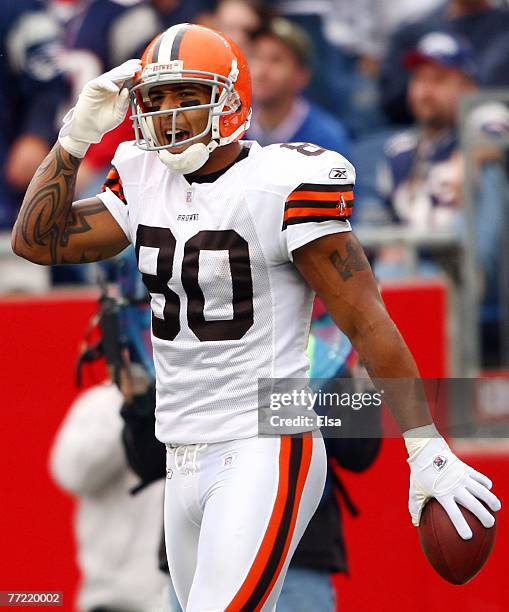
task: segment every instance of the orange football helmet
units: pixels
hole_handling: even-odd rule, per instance
[[[216,147],[227,145],[240,139],[249,127],[251,114],[251,80],[247,60],[237,45],[224,34],[202,26],[186,23],[173,26],[154,38],[143,53],[141,69],[135,77],[129,90],[133,123],[137,145],[143,150],[157,151],[162,161],[172,169],[185,173],[192,172],[202,166]],[[210,103],[193,106],[192,109],[209,108],[208,124],[201,133],[177,142],[176,137],[177,113],[189,111],[190,107],[180,107],[163,110],[150,111],[149,89],[155,85],[188,82],[208,85],[211,89]],[[163,114],[172,115],[172,134],[170,144],[159,144],[153,125],[152,117]],[[192,144],[182,154],[171,154],[171,148]],[[211,141],[206,145],[194,142],[211,133]]]

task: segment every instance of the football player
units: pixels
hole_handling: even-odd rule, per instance
[[[273,610],[293,551],[320,499],[325,479],[324,442],[311,424],[295,435],[258,436],[258,384],[261,379],[305,379],[307,370],[306,346],[314,291],[319,294],[338,326],[347,334],[373,378],[418,379],[416,364],[384,307],[366,257],[350,227],[355,175],[353,166],[339,154],[307,143],[272,145],[265,148],[240,140],[250,123],[251,99],[249,68],[242,53],[228,37],[199,25],[179,24],[156,36],[140,60],[131,60],[87,84],[60,132],[58,142],[34,176],[13,231],[13,250],[21,256],[41,264],[80,263],[111,257],[133,242],[152,305],[152,338],[157,381],[156,436],[168,446],[165,515],[168,561],[179,600],[187,611]],[[463,538],[472,536],[457,503],[473,511],[487,528],[495,521],[479,499],[496,511],[501,505],[491,491],[491,481],[456,458],[434,427],[426,403],[401,392],[392,394],[391,409],[406,439],[411,471],[410,510],[416,525],[426,498],[435,497],[442,503]],[[130,101],[137,140],[119,145],[103,192],[94,198],[73,203],[73,186],[79,165],[89,146],[122,121]]]

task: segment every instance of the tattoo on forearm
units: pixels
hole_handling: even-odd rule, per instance
[[[88,232],[91,228],[87,220],[88,216],[101,212],[104,208],[103,203],[94,203],[82,208],[77,212],[71,210],[77,169],[81,161],[66,153],[57,144],[46,158],[37,171],[28,188],[18,219],[21,230],[21,237],[28,246],[43,246],[49,248],[51,264],[64,263],[64,256],[58,250],[67,247],[71,235]]]
[[[353,276],[355,272],[360,272],[369,268],[369,264],[363,251],[359,244],[355,242],[352,238],[348,238],[346,245],[346,254],[344,257],[336,250],[328,257],[344,281],[346,281]]]

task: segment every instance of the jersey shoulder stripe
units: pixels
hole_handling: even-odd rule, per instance
[[[108,173],[105,181],[102,187],[101,191],[104,192],[108,189],[114,193],[124,204],[127,204],[123,189],[122,181],[116,168],[112,167]]]
[[[339,185],[303,183],[290,193],[286,200],[282,228],[282,232],[290,225],[313,222],[319,222],[335,220],[346,221],[352,214],[354,200],[353,185]]]

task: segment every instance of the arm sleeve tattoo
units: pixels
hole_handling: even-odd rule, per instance
[[[14,235],[14,251],[20,246],[29,251],[40,252],[42,248],[49,256],[49,264],[66,263],[65,249],[69,244],[71,236],[84,233],[92,229],[87,217],[104,211],[106,207],[99,201],[93,201],[73,210],[72,206],[77,172],[81,160],[72,156],[56,144],[37,170],[28,188],[16,223]],[[84,252],[81,256],[81,262],[92,261]],[[100,254],[94,253],[93,261],[100,258]]]

